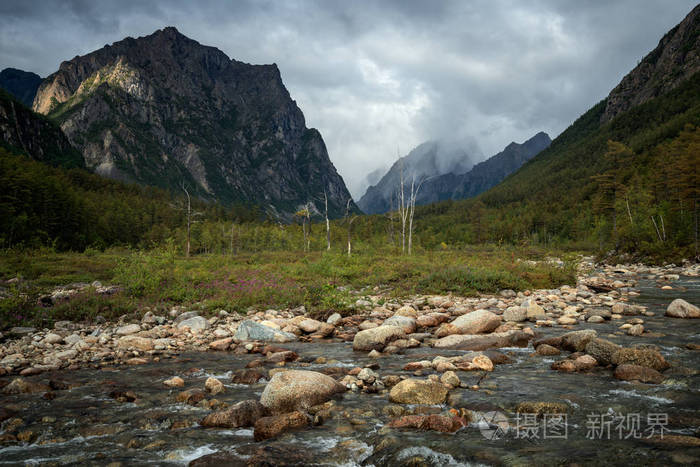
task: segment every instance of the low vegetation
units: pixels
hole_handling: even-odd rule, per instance
[[[488,247],[470,250],[428,252],[407,256],[364,251],[350,256],[337,252],[265,252],[234,255],[211,254],[185,258],[171,242],[149,252],[111,249],[104,252],[68,253],[48,250],[22,251],[5,251],[0,260],[0,279],[20,278],[8,286],[0,303],[0,327],[23,325],[49,325],[56,320],[116,319],[125,314],[141,314],[148,309],[163,312],[178,304],[213,312],[223,309],[229,312],[245,313],[249,308],[260,309],[305,306],[314,316],[323,317],[335,312],[346,313],[353,309],[357,300],[370,295],[401,297],[419,293],[473,295],[509,289],[551,288],[575,282],[573,261],[565,262],[563,266],[544,261],[532,261],[532,258],[544,259],[543,251]],[[46,308],[37,304],[40,295],[77,282],[91,283],[96,280],[121,287],[121,292],[103,297],[89,287],[71,299]]]

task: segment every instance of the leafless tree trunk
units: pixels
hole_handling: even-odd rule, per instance
[[[351,256],[352,248],[352,241],[351,243],[352,236],[351,231],[352,233],[352,223],[356,220],[357,216],[350,216],[350,211],[349,209],[351,200],[349,198],[347,202],[346,209],[345,219],[347,226],[347,254],[349,258]]]
[[[666,235],[664,223],[662,215],[660,213],[660,218],[662,230],[663,237],[664,243],[666,239]]]
[[[629,202],[629,200],[627,196],[625,198],[627,210],[630,221],[630,222],[633,226],[634,223],[631,212]]]
[[[652,214],[651,219],[652,221],[656,231],[658,237],[661,242],[663,243],[663,240],[658,228],[658,226],[655,220],[653,215]]]
[[[402,254],[404,254],[406,249],[405,235],[406,231],[406,224],[408,213],[407,204],[406,206],[405,197],[404,185],[405,181],[404,179],[403,162],[403,158],[400,161],[400,183],[398,196],[399,212],[400,217],[402,225]]]
[[[411,191],[409,201],[409,229],[408,250],[408,254],[411,255],[412,251],[412,243],[413,221],[415,209],[415,205],[418,193],[424,181],[424,179],[420,181],[417,187],[415,185],[415,174],[412,179],[411,186]]]

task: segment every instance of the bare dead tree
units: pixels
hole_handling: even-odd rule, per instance
[[[309,232],[307,226],[307,222],[310,222],[310,212],[308,204],[303,207],[304,208],[296,212],[295,215],[301,218],[302,222],[303,242],[303,248],[305,252],[309,251],[310,242],[309,237]]]
[[[409,200],[409,229],[408,250],[408,254],[411,255],[412,251],[412,242],[413,222],[415,209],[415,205],[418,193],[422,185],[426,178],[422,178],[416,187],[415,183],[416,181],[415,174],[412,176],[411,189]]]
[[[657,235],[659,239],[663,244],[664,240],[662,237],[657,224],[655,220],[653,215],[652,214],[651,219],[653,224],[655,228]]]
[[[347,254],[349,258],[351,256],[352,248],[352,223],[357,219],[357,215],[350,215],[350,207],[351,199],[348,199],[346,207],[345,220],[347,227]]]
[[[181,184],[181,189],[185,192],[186,198],[186,205],[178,208],[184,211],[186,215],[187,236],[186,241],[186,257],[190,257],[191,245],[191,225],[196,222],[195,218],[203,214],[200,212],[196,212],[192,211],[191,198],[183,180]]]
[[[397,198],[399,214],[401,220],[402,228],[402,254],[404,254],[406,249],[406,224],[408,216],[408,207],[406,203],[405,197],[404,182],[405,184],[404,175],[403,159],[400,159],[400,173],[399,190]]]

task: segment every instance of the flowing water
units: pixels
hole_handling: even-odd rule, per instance
[[[700,280],[686,277],[674,283],[676,290],[663,291],[655,282],[640,280],[639,295],[630,302],[648,306],[657,315],[644,318],[646,330],[664,335],[656,337],[609,336],[623,321],[578,325],[576,329],[594,328],[600,336],[625,346],[640,343],[657,345],[672,367],[664,373],[666,381],[658,386],[614,380],[611,369],[599,368],[588,374],[554,372],[549,367],[556,357],[533,356],[533,348],[500,349],[512,358],[512,363],[499,365],[481,381],[479,390],[457,388],[450,393],[449,407],[470,409],[477,415],[475,422],[454,434],[384,428],[391,418],[382,411],[389,405],[387,394],[346,393],[336,401],[337,415],[322,425],[284,435],[278,439],[254,443],[252,429],[204,429],[196,423],[210,411],[174,402],[181,389],[166,389],[162,382],[176,374],[185,378],[186,388],[202,388],[208,376],[220,377],[227,389],[215,398],[230,404],[246,399],[259,398],[265,382],[248,386],[229,383],[231,372],[260,356],[219,353],[184,354],[147,365],[57,372],[27,378],[36,381],[61,380],[73,386],[70,390],[57,391],[55,400],[43,400],[40,393],[1,397],[0,401],[7,408],[17,411],[24,423],[20,430],[31,430],[39,436],[31,445],[0,445],[0,464],[66,464],[105,465],[115,461],[127,464],[183,465],[201,456],[219,451],[231,452],[231,459],[254,462],[327,465],[447,465],[620,464],[663,465],[700,462],[700,449],[650,445],[645,438],[652,433],[700,435],[700,351],[686,349],[686,343],[700,344],[700,321],[666,318],[662,315],[669,301],[678,297],[700,304]],[[423,347],[375,360],[353,351],[349,342],[285,344],[301,356],[301,361],[311,362],[321,355],[329,360],[324,365],[311,363],[304,369],[321,370],[325,367],[355,367],[377,362],[379,375],[409,374],[401,369],[407,362],[460,353]],[[570,409],[565,420],[516,418],[514,406],[523,401],[565,402]],[[133,391],[138,397],[135,402],[119,402],[108,396],[114,388]],[[477,383],[482,373],[458,372],[462,381],[470,385]],[[480,413],[489,421],[496,412],[504,420],[498,425],[479,422]],[[422,412],[442,413],[448,406],[410,408]],[[562,334],[561,328],[537,329],[548,336]]]

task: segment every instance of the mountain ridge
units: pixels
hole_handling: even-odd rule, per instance
[[[335,218],[343,214],[350,196],[341,177],[331,162],[321,135],[317,130],[306,127],[303,114],[286,90],[276,65],[251,65],[230,59],[221,51],[184,36],[175,27],[168,27],[147,36],[124,39],[87,54],[61,63],[58,71],[48,76],[40,86],[33,104],[34,109],[59,123],[68,138],[83,154],[87,167],[106,177],[177,190],[185,183],[199,197],[228,204],[238,202],[256,204],[277,217],[289,221],[296,211],[309,204],[311,212],[320,212],[324,191],[328,197],[330,215]]]

